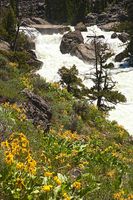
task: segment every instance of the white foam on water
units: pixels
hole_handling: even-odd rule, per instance
[[[43,64],[42,68],[37,72],[48,81],[54,82],[55,81],[59,81],[60,78],[57,72],[63,66],[68,67],[68,68],[74,65],[76,65],[76,66],[79,71],[80,76],[83,77],[83,75],[90,72],[90,71],[94,66],[91,64],[85,63],[81,60],[76,57],[69,54],[62,54],[59,47],[61,42],[62,36],[61,34],[45,35],[38,34],[36,38],[36,52],[38,59],[40,59],[43,63]],[[123,104],[119,104],[117,105],[115,110],[111,111],[110,114],[109,119],[114,120],[115,120],[120,124],[124,126],[127,131],[131,134],[133,134],[133,79],[133,72],[130,67],[130,69],[121,69],[117,67],[119,67],[119,63],[115,63],[115,68],[112,72],[113,77],[116,82],[117,80],[117,84],[116,86],[120,92],[121,92],[126,96],[127,100],[127,102]],[[121,52],[125,49],[125,47],[121,41],[117,38],[115,39],[111,39],[111,36],[113,32],[107,32],[103,31],[99,28],[97,26],[93,26],[88,28],[88,32],[86,32],[82,33],[83,37],[84,37],[84,41],[88,43],[89,41],[87,37],[89,35],[104,35],[105,39],[103,40],[110,45],[111,50],[115,55]],[[91,84],[89,80],[87,81],[86,79],[85,84],[89,87]],[[115,62],[113,60],[113,56],[111,62]]]

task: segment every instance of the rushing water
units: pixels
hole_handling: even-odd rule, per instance
[[[58,71],[62,66],[70,67],[75,64],[76,65],[81,77],[83,77],[83,75],[91,70],[93,66],[89,64],[84,63],[84,62],[76,57],[69,54],[64,55],[61,53],[59,48],[62,36],[61,34],[45,35],[38,34],[38,36],[36,36],[36,52],[38,59],[40,59],[43,63],[43,67],[37,72],[43,77],[47,79],[45,80],[52,81],[57,81],[59,80]],[[117,85],[116,87],[126,96],[127,100],[127,102],[123,104],[117,104],[116,109],[110,112],[110,117],[108,117],[112,120],[115,120],[120,124],[124,126],[130,133],[131,134],[133,134],[133,73],[132,68],[120,69],[119,67],[119,63],[115,63],[115,68],[112,72],[113,79],[117,81]],[[101,30],[96,26],[95,26],[88,28],[88,32],[86,32],[82,33],[84,38],[84,41],[88,43],[86,35],[94,35],[94,33],[98,35],[104,35],[105,37],[105,41],[109,44],[111,49],[114,54],[117,54],[124,50],[125,46],[123,46],[123,44],[118,38],[114,39],[111,39],[111,36],[112,32],[105,32]],[[84,83],[89,86],[90,86],[90,82],[89,80]],[[112,62],[114,58],[115,57],[112,57]]]

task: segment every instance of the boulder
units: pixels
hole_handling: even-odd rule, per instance
[[[43,64],[43,62],[37,59],[35,52],[32,50],[27,51],[30,53],[31,57],[27,62],[27,64],[31,65],[29,66],[34,66],[35,68],[35,70],[40,69],[40,68]]]
[[[111,39],[114,39],[118,37],[117,33],[115,32],[111,35]]]
[[[78,23],[75,27],[75,30],[78,30],[82,32],[87,32],[87,28],[85,24],[82,22]]]
[[[27,36],[27,40],[26,49],[29,50],[35,50],[35,42],[31,37]]]
[[[124,32],[118,35],[119,40],[120,40],[124,43],[128,41],[129,37],[130,36],[126,33]]]
[[[23,18],[22,23],[21,25],[24,26],[35,25],[36,23],[29,18]]]
[[[108,14],[103,12],[104,13],[99,14],[97,20],[97,22],[104,22],[108,20]]]
[[[102,25],[99,26],[100,28],[106,31],[112,31],[112,29],[120,24],[119,22],[109,22],[109,23]]]
[[[109,19],[108,17],[108,22],[118,22],[119,20],[118,19],[119,15],[118,14],[114,14],[113,16],[113,13],[110,17]]]
[[[60,45],[60,49],[61,53],[66,54],[66,53],[70,53],[74,47],[78,44],[84,43],[84,40],[82,35],[80,31],[73,31],[75,32],[70,32],[66,33],[63,37]]]
[[[5,40],[0,40],[0,50],[8,52],[9,50],[10,52],[10,44],[4,41]]]
[[[33,124],[38,125],[39,125],[43,128],[45,132],[49,131],[51,119],[52,117],[52,115],[50,107],[44,99],[30,91],[26,90],[23,91],[27,98],[28,98],[28,102],[24,105],[26,111],[27,117],[33,121]]]
[[[122,22],[129,20],[128,19],[128,15],[125,13],[121,13],[119,16],[119,20]]]
[[[72,49],[71,54],[72,55],[77,56],[77,57],[85,62],[89,62],[91,63],[95,61],[95,55],[94,48],[93,46],[89,44],[84,44],[82,43],[77,45]]]
[[[85,23],[91,26],[92,25],[96,24],[97,16],[97,14],[95,13],[91,13],[87,14],[87,16],[85,18]]]
[[[120,53],[115,56],[115,62],[120,62],[125,58],[129,55],[128,54],[127,51],[124,51]]]

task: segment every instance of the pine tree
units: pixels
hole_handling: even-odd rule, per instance
[[[15,15],[16,15],[16,11],[17,13],[16,8],[16,0],[10,0],[10,6],[11,6],[13,10]]]
[[[109,51],[109,49],[106,44],[102,44],[97,38],[98,37],[94,37],[93,43],[94,47],[95,55],[95,68],[93,73],[91,79],[94,85],[91,87],[90,92],[90,98],[92,101],[96,101],[96,102],[98,109],[106,112],[114,108],[114,104],[115,105],[120,102],[125,102],[126,100],[125,96],[116,90],[114,90],[116,84],[112,79],[110,71],[113,66],[110,62],[110,64],[106,64],[106,63],[108,59],[111,55]]]
[[[68,92],[73,94],[76,97],[80,99],[87,95],[88,93],[88,88],[86,88],[82,82],[82,79],[78,77],[79,73],[78,70],[77,70],[75,65],[74,65],[69,69],[65,67],[61,67],[63,68],[59,69],[58,74],[59,74],[61,78],[60,83],[64,89],[65,88],[66,88]]]
[[[16,30],[16,23],[17,23],[15,15],[13,10],[11,6],[10,6],[7,12],[7,14],[4,19],[4,27],[8,34],[8,35],[9,40],[13,41],[12,40],[15,34]]]

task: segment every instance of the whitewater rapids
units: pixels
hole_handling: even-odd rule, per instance
[[[54,82],[59,81],[60,78],[57,72],[63,66],[65,66],[69,68],[75,64],[76,65],[80,75],[83,79],[84,74],[88,73],[95,66],[88,64],[84,63],[84,62],[76,57],[69,54],[64,54],[64,55],[61,53],[59,48],[62,37],[62,34],[44,35],[38,34],[36,37],[36,54],[39,60],[40,60],[44,63],[43,64],[42,68],[37,72],[48,81]],[[118,104],[115,109],[110,112],[109,120],[115,120],[126,129],[129,133],[133,135],[133,72],[132,68],[127,68],[123,69],[119,68],[119,63],[115,63],[115,68],[112,72],[113,79],[117,82],[116,88],[126,96],[127,100],[127,102],[123,104]],[[85,43],[88,40],[87,35],[94,35],[94,31],[97,35],[104,35],[105,37],[105,41],[109,44],[112,51],[115,55],[121,52],[125,49],[125,47],[121,41],[117,38],[115,39],[111,39],[111,34],[114,32],[107,32],[103,31],[96,26],[93,26],[88,28],[88,32],[86,32],[82,33]],[[91,84],[89,80],[86,80],[85,83],[89,88]],[[114,58],[115,57],[112,57],[112,63]]]

